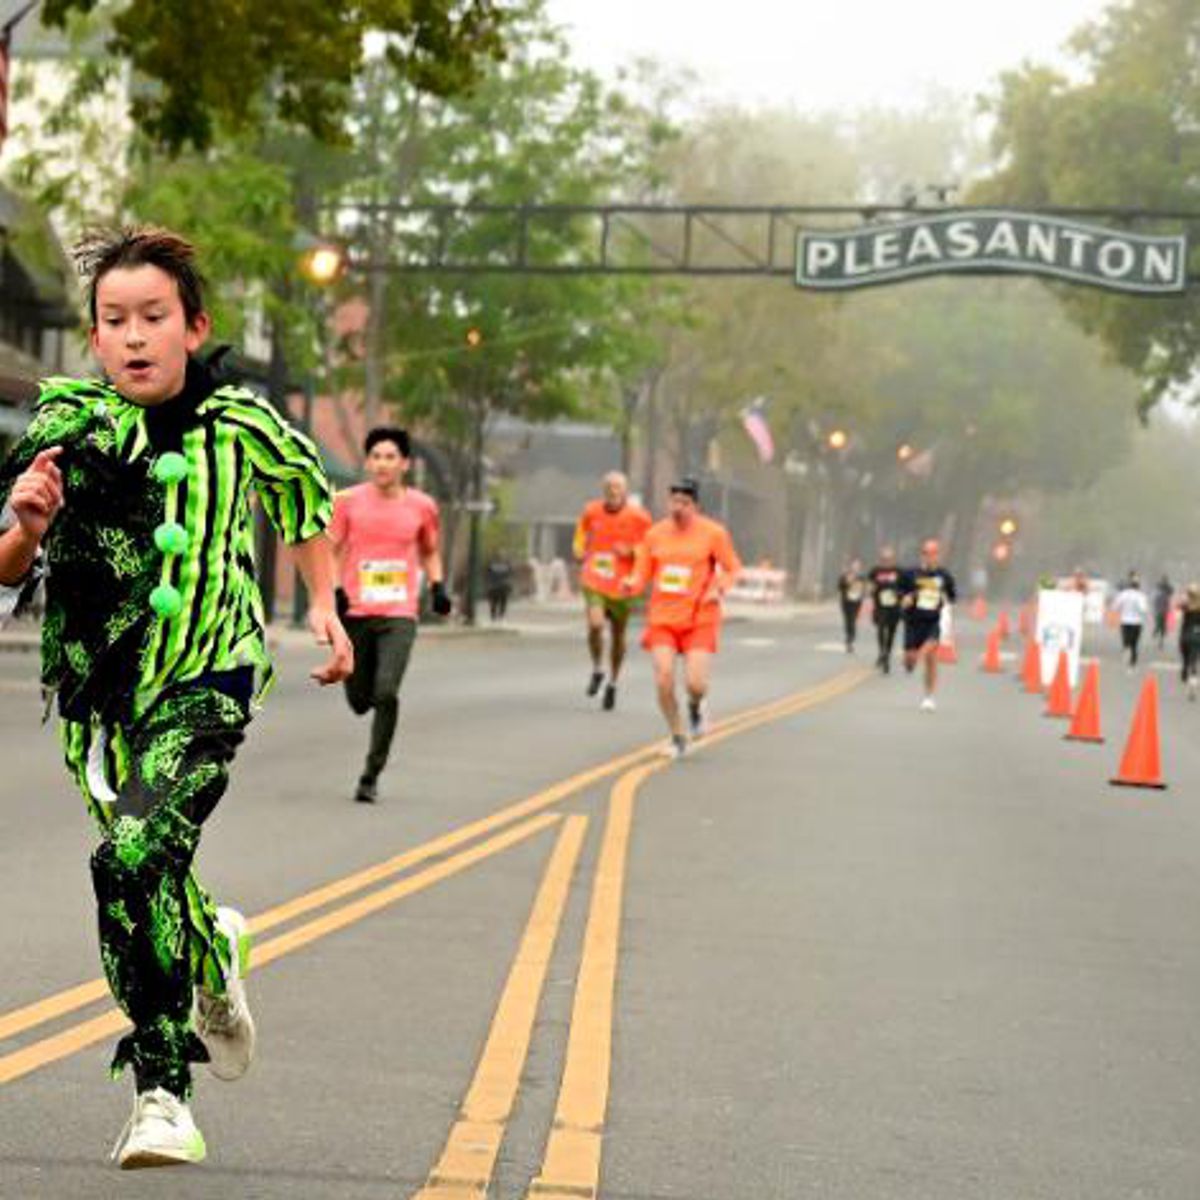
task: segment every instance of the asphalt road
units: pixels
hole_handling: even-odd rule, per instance
[[[349,802],[366,732],[333,694],[305,682],[316,652],[286,647],[279,682],[235,767],[233,786],[205,831],[198,870],[217,896],[259,918],[252,997],[261,1039],[254,1070],[234,1086],[200,1075],[194,1107],[210,1156],[197,1168],[123,1175],[105,1161],[129,1108],[130,1084],[107,1081],[111,1005],[89,985],[98,975],[86,862],[93,834],[59,763],[53,728],[39,726],[32,655],[0,654],[0,955],[0,1198],[128,1197],[519,1199],[601,1196],[609,1200],[1133,1200],[1200,1196],[1200,954],[1194,916],[1200,909],[1200,714],[1165,667],[1127,676],[1101,637],[1104,746],[1071,744],[1012,679],[978,672],[979,626],[968,627],[960,665],[947,669],[938,713],[919,714],[914,679],[877,677],[836,648],[832,626],[817,621],[729,624],[716,675],[713,739],[677,765],[653,756],[660,734],[644,655],[635,654],[616,713],[603,714],[581,695],[587,668],[575,627],[550,625],[512,637],[423,640],[406,683],[400,745],[376,808]],[[1159,676],[1165,793],[1109,787],[1142,677]]]

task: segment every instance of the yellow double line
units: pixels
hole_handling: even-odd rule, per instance
[[[595,872],[558,1099],[541,1169],[529,1187],[528,1200],[588,1200],[598,1195],[602,1142],[611,1073],[613,1015],[625,874],[636,796],[645,780],[668,764],[662,759],[636,764],[618,779],[611,792],[608,817]],[[586,828],[587,817],[569,817],[549,861],[473,1079],[440,1158],[414,1200],[481,1200],[486,1197],[509,1118],[516,1102],[544,982]],[[808,691],[731,718],[706,737],[703,747],[837,697],[871,676],[867,671],[849,672]]]
[[[463,871],[534,836],[561,820],[561,815],[543,811],[598,782],[638,764],[657,752],[658,744],[651,744],[572,776],[499,811],[378,864],[359,871],[272,908],[250,920],[251,929],[256,935],[336,902],[431,859],[439,859],[424,869],[333,909],[255,946],[253,960],[258,967],[356,922],[381,909]],[[128,1024],[121,1013],[112,1009],[0,1057],[0,1084],[8,1083],[121,1032]],[[105,999],[109,993],[103,979],[95,979],[0,1015],[0,1041],[19,1035]],[[741,712],[716,726],[707,744],[834,697],[860,684],[868,672],[856,671],[842,673],[818,687]],[[582,839],[581,818],[571,819],[559,839]],[[567,850],[560,850],[554,858],[560,863]],[[647,774],[665,762],[650,764]]]

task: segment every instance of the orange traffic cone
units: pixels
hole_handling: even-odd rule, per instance
[[[997,623],[997,631],[1001,640],[1006,641],[1011,637],[1011,629],[1009,617],[1007,610],[1002,609],[999,613]]]
[[[1099,687],[1099,664],[1092,661],[1087,670],[1069,730],[1065,735],[1065,739],[1099,743],[1104,741],[1100,731]]]
[[[1069,677],[1069,664],[1066,650],[1060,650],[1056,670],[1048,692],[1048,701],[1043,716],[1071,718],[1071,693]]]
[[[983,596],[977,596],[972,603],[970,614],[973,619],[983,621],[987,619],[987,604]]]
[[[1044,691],[1041,676],[1040,653],[1039,645],[1030,637],[1025,643],[1025,649],[1021,677],[1024,692],[1035,694],[1040,694]]]
[[[1109,780],[1112,785],[1164,789],[1166,785],[1161,779],[1158,727],[1158,698],[1157,677],[1151,676],[1145,680],[1117,776]]]
[[[1018,621],[1020,634],[1024,637],[1031,637],[1033,632],[1031,607],[1028,605],[1022,605],[1019,611]]]
[[[980,669],[987,673],[1000,673],[1002,669],[1000,650],[1000,634],[998,628],[992,630],[987,637],[986,648]]]

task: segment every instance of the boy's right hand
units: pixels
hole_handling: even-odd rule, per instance
[[[27,470],[18,477],[10,493],[9,502],[19,526],[30,539],[41,542],[55,516],[64,504],[63,478],[56,461],[63,449],[60,445],[39,452]]]

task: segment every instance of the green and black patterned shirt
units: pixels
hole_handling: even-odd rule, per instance
[[[57,692],[61,714],[74,719],[126,718],[140,714],[167,688],[204,676],[248,667],[257,670],[261,690],[270,675],[262,605],[253,562],[252,494],[256,494],[273,524],[287,543],[303,542],[323,532],[331,517],[331,490],[319,456],[312,442],[289,425],[266,400],[241,387],[217,385],[201,364],[191,362],[184,392],[164,404],[141,408],[101,381],[54,378],[43,381],[33,420],[0,471],[0,504],[39,451],[60,444],[66,499],[45,540],[48,569],[42,644],[42,684]]]

